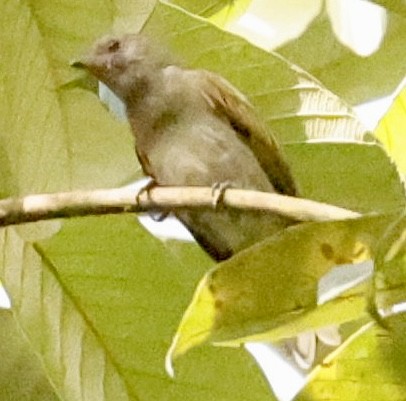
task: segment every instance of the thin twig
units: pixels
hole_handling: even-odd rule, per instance
[[[86,191],[78,191],[62,193],[30,195],[25,197],[0,200],[0,226],[4,226],[57,218],[65,218],[88,215],[128,213],[144,212],[150,210],[167,210],[213,208],[213,192],[211,187],[156,187],[143,191],[137,198],[137,191],[130,187],[123,188]],[[302,221],[322,221],[346,219],[360,217],[359,213],[338,207],[305,199],[248,190],[226,189],[220,207],[224,207],[245,210],[260,210],[287,216]]]

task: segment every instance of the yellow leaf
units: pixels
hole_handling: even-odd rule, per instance
[[[404,83],[402,83],[403,88],[395,99],[389,110],[379,123],[374,134],[383,144],[389,155],[393,158],[399,169],[402,173],[406,173],[406,155],[405,151],[406,147],[406,87]]]
[[[336,265],[357,263],[371,258],[375,253],[376,243],[395,216],[376,216],[344,221],[302,224],[288,229],[236,255],[209,272],[200,283],[179,327],[167,356],[167,366],[171,372],[171,362],[173,358],[200,344],[207,342],[239,344],[249,339],[263,340],[265,334],[268,339],[288,338],[307,328],[322,327],[365,316],[364,288],[359,288],[342,296],[338,303],[346,310],[342,313],[333,313],[336,300],[321,307],[317,303],[319,279]],[[316,317],[312,312],[320,308]]]

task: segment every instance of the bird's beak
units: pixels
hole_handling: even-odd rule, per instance
[[[82,58],[78,60],[76,60],[70,63],[70,66],[75,68],[86,69],[88,68],[88,63],[86,59],[87,58]]]
[[[108,72],[108,67],[102,57],[93,54],[89,54],[78,58],[77,60],[73,60],[70,65],[72,67],[84,70],[99,80],[104,81]]]

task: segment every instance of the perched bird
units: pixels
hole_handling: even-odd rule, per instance
[[[106,37],[96,43],[90,53],[74,65],[84,67],[113,91],[126,105],[127,114],[136,142],[136,153],[145,173],[159,185],[170,186],[210,186],[226,183],[234,188],[274,192],[293,196],[297,195],[297,190],[289,168],[276,141],[266,130],[255,114],[254,109],[244,95],[218,74],[204,70],[185,69],[171,64],[164,52],[152,45],[144,36],[137,34],[128,34],[120,37]],[[259,211],[242,212],[238,211],[177,211],[176,216],[186,225],[200,245],[216,260],[222,260],[295,222],[285,217],[266,214]]]
[[[252,106],[243,94],[218,74],[204,70],[185,69],[170,62],[163,51],[150,43],[144,36],[137,34],[129,34],[119,37],[106,37],[96,42],[92,50],[75,65],[83,67],[105,84],[123,101],[136,143],[136,153],[145,173],[154,179],[159,186],[212,186],[225,183],[233,187],[296,196],[298,191],[288,165],[277,142],[258,119]],[[187,227],[201,246],[217,261],[224,260],[266,237],[296,222],[286,217],[254,211],[220,210],[202,211],[177,211],[176,215]],[[304,358],[312,360],[313,356],[304,355]],[[299,351],[305,355],[304,347]]]

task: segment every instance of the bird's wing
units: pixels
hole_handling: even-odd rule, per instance
[[[258,160],[261,166],[268,176],[275,189],[280,193],[292,196],[297,196],[297,189],[289,167],[283,156],[280,148],[274,137],[265,128],[256,115],[253,107],[242,93],[240,92],[226,80],[219,75],[205,70],[195,71],[200,81],[201,93],[209,105],[219,117],[226,118],[231,126],[242,141],[249,146]]]

